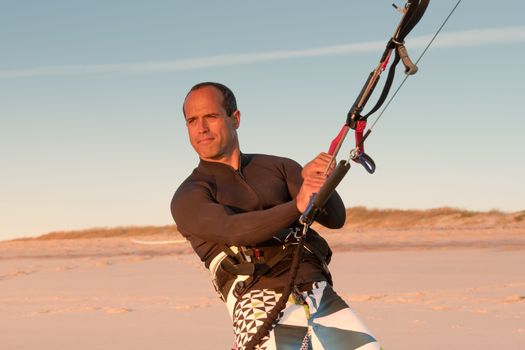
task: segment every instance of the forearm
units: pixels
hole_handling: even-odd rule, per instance
[[[209,202],[194,206],[172,204],[172,213],[179,229],[183,234],[195,236],[206,241],[238,246],[254,245],[265,241],[271,238],[279,231],[293,224],[298,218],[300,214],[296,207],[294,200],[264,210],[260,210],[241,213],[235,213],[230,209],[217,203]]]

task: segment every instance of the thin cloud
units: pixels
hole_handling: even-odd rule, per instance
[[[0,70],[0,79],[24,77],[75,75],[95,74],[99,73],[168,72],[184,71],[214,67],[284,60],[313,57],[355,54],[380,51],[384,48],[385,40],[330,46],[298,50],[289,50],[234,54],[211,56],[191,59],[132,63],[110,64],[66,65],[41,67],[24,69]],[[480,29],[441,33],[433,44],[432,48],[446,48],[480,46],[520,43],[525,41],[525,26]],[[432,35],[427,35],[409,38],[408,45],[409,49],[424,48],[428,43]]]

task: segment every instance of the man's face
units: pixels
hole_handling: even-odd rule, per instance
[[[227,161],[232,156],[235,149],[239,149],[236,130],[239,126],[240,120],[240,112],[237,110],[229,117],[222,105],[223,99],[222,93],[214,87],[210,86],[206,86],[191,92],[187,97],[185,101],[184,108],[187,128],[191,144],[201,159],[212,161]]]

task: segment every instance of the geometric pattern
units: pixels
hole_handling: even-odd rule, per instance
[[[265,337],[256,349],[265,350],[298,350],[348,350],[352,349],[367,350],[381,350],[380,345],[368,328],[358,316],[327,282],[314,282],[311,290],[304,292],[297,291],[292,294],[269,335]],[[281,295],[272,290],[265,289],[261,290],[253,290],[243,295],[236,305],[232,313],[235,342],[234,349],[245,350],[245,346],[267,318],[268,313],[272,310]]]
[[[344,349],[346,350],[364,348],[362,347],[370,343],[370,347],[378,347],[377,343],[373,344],[375,340],[372,336],[366,333],[355,331],[345,330],[332,327],[325,327],[319,324],[316,328],[315,335],[324,348],[329,349]]]
[[[261,290],[255,290],[245,293],[237,303],[233,313],[233,326],[236,344],[239,349],[243,349],[245,344],[250,340],[253,335],[257,333],[257,329],[262,325],[267,318],[267,315],[273,308],[281,295],[272,290],[265,289]],[[269,338],[267,335],[261,342],[260,346],[255,349],[265,350],[266,348],[265,344]]]

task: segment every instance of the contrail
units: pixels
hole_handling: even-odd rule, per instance
[[[301,58],[355,54],[381,51],[386,43],[385,40],[303,49],[230,54],[211,56],[191,59],[130,63],[108,64],[75,64],[4,70],[0,70],[0,79],[27,77],[77,75],[108,73],[145,73],[186,71],[206,68],[294,59]],[[449,48],[511,44],[525,42],[525,26],[477,29],[443,33],[437,38],[432,47],[437,48]],[[407,43],[408,49],[422,48],[427,44],[432,35],[411,37]]]

